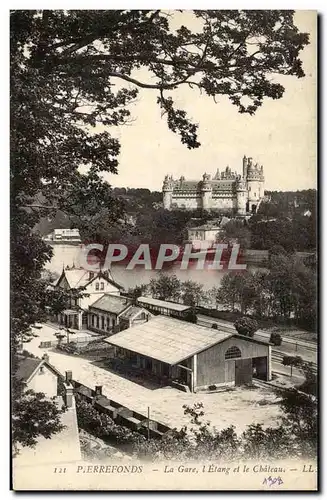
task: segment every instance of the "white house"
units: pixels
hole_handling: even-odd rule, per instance
[[[106,294],[89,306],[88,321],[88,328],[99,333],[116,333],[122,330],[148,321],[153,315],[145,309],[132,304],[130,300],[124,297]]]
[[[60,409],[65,409],[61,416],[61,421],[64,427],[61,432],[52,435],[50,440],[42,436],[38,438],[36,446],[32,448],[28,447],[16,446],[16,455],[14,459],[14,467],[16,472],[18,467],[25,466],[30,467],[37,464],[50,464],[62,462],[75,462],[81,460],[81,453],[78,428],[73,385],[71,383],[70,372],[66,372],[65,380],[61,374],[49,361],[49,356],[45,353],[42,359],[23,356],[19,356],[17,368],[15,375],[16,379],[22,381],[26,391],[31,390],[38,392],[44,393],[47,399],[51,399],[57,404]]]
[[[67,266],[63,271],[55,286],[57,288],[62,288],[67,291],[71,291],[71,297],[67,304],[67,308],[58,315],[58,322],[70,328],[81,329],[87,327],[87,308],[105,294],[107,294],[119,296],[123,287],[114,280],[109,270],[97,272],[87,271],[85,269],[72,267],[70,268]],[[86,295],[79,298],[75,298],[74,293],[78,291]]]
[[[58,380],[61,375],[60,372],[49,363],[49,357],[45,354],[42,359],[23,356],[19,356],[18,359],[17,370],[15,374],[16,379],[22,381],[27,391],[30,390],[43,393],[50,398],[58,396]]]
[[[81,241],[79,229],[74,228],[72,229],[54,229],[52,233],[48,234],[44,239],[47,241],[58,242],[64,243],[65,242],[71,242],[80,243]]]
[[[223,231],[224,225],[231,219],[224,217],[219,221],[212,221],[202,225],[188,228],[188,240],[194,248],[199,249],[206,245],[210,248],[218,241],[220,235]]]

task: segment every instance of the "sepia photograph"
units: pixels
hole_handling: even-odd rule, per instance
[[[189,10],[86,9],[74,10],[10,10],[10,313],[11,489],[15,491],[318,491],[318,363],[319,357],[318,298],[317,35],[318,15],[316,10]]]

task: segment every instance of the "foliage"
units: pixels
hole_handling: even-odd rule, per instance
[[[223,241],[227,243],[236,239],[240,247],[243,251],[251,246],[251,233],[249,229],[245,224],[244,221],[236,220],[232,220],[223,226],[223,230],[221,234],[219,234],[219,242],[223,242]]]
[[[258,324],[257,323],[254,319],[246,317],[243,317],[239,319],[234,323],[234,326],[239,334],[242,335],[246,336],[253,337],[258,328]]]
[[[317,450],[316,433],[316,425],[310,422],[309,415],[310,399],[294,399],[294,392],[288,390],[283,396],[281,404],[285,413],[280,424],[275,428],[268,427],[264,428],[261,424],[250,424],[241,435],[237,435],[233,426],[219,430],[206,421],[203,403],[196,403],[191,407],[184,405],[184,414],[190,416],[190,426],[185,426],[179,430],[175,429],[171,432],[163,436],[162,440],[154,440],[146,441],[133,447],[138,457],[152,461],[156,460],[160,461],[165,460],[221,460],[227,462],[246,460],[260,460],[285,459],[292,455],[307,458],[315,458]],[[316,413],[316,407],[312,404],[311,409]],[[304,409],[300,407],[300,402],[304,404]],[[294,390],[298,397],[299,392]]]
[[[303,359],[299,356],[284,356],[282,360],[282,364],[285,366],[290,366],[291,368],[291,377],[292,375],[292,371],[293,367],[301,367],[303,363]]]
[[[302,362],[300,369],[304,374],[305,376],[305,381],[297,388],[301,391],[307,394],[310,394],[316,397],[318,396],[318,380],[317,373],[314,372],[313,367],[311,362]]]
[[[204,297],[203,285],[199,284],[196,281],[188,280],[181,283],[181,297],[184,304],[193,307],[198,306]]]
[[[256,290],[253,285],[253,276],[248,272],[231,272],[224,275],[221,281],[221,287],[217,290],[216,299],[217,303],[229,307],[233,312],[240,307],[241,314],[247,314],[250,310],[257,295]]]
[[[197,322],[197,316],[196,311],[192,308],[191,310],[187,311],[183,319],[188,322],[196,324]]]
[[[280,254],[271,256],[268,270],[261,270],[254,272],[248,271],[241,273],[230,272],[222,277],[220,289],[214,291],[217,303],[232,311],[239,311],[243,314],[250,314],[258,318],[269,318],[286,322],[293,322],[300,326],[311,329],[316,327],[317,279],[315,270],[306,266],[294,255],[286,255]]]
[[[200,28],[193,32],[185,26],[173,29],[166,11],[128,10],[12,10],[10,16],[11,88],[11,296],[13,367],[15,371],[15,350],[20,341],[31,335],[31,326],[45,318],[51,305],[51,294],[40,275],[44,265],[51,259],[52,251],[33,230],[40,219],[55,217],[58,210],[66,215],[72,226],[80,228],[82,237],[103,240],[110,225],[124,222],[124,204],[113,192],[109,183],[103,180],[103,174],[116,174],[120,142],[108,132],[108,127],[124,125],[130,118],[129,104],[138,96],[138,88],[157,90],[157,102],[170,130],[179,135],[182,143],[189,148],[198,148],[197,125],[189,121],[184,110],[176,108],[171,94],[179,85],[188,85],[199,89],[209,96],[226,95],[241,113],[253,114],[267,97],[277,99],[283,96],[284,87],[269,78],[272,72],[282,75],[304,76],[299,53],[308,42],[308,34],[300,33],[293,22],[294,11],[281,10],[245,11],[193,11],[192,15]],[[142,68],[149,79],[138,79],[134,72]],[[21,423],[18,414],[12,424]],[[100,133],[93,129],[100,125]],[[20,435],[17,428],[13,436]]]
[[[277,346],[280,346],[282,343],[282,337],[279,333],[275,332],[272,332],[270,336],[269,342]]]
[[[92,404],[85,401],[77,395],[76,398],[76,407],[78,423],[79,427],[102,439],[107,442],[118,444],[127,444],[131,446],[137,443],[140,443],[145,440],[144,436],[138,433],[132,431],[125,427],[116,424],[107,414],[99,412]]]
[[[134,302],[132,303],[136,303],[138,298],[142,296],[146,293],[148,286],[149,285],[142,284],[140,285],[138,285],[133,288],[129,288],[127,292],[128,297]]]
[[[269,247],[269,258],[271,259],[272,256],[284,255],[284,257],[287,253],[283,246],[279,244],[275,244],[277,245],[273,245],[270,249]]]
[[[34,447],[37,443],[38,438],[41,436],[47,439],[51,439],[52,435],[62,431],[64,427],[61,422],[61,415],[64,410],[58,408],[54,401],[47,399],[43,393],[38,393],[28,390],[18,400],[14,399],[12,404],[13,408],[13,429],[12,438],[15,446],[19,445],[23,446]]]
[[[300,449],[303,456],[314,456],[317,448],[318,428],[318,409],[316,396],[302,392],[295,388],[286,390],[285,391],[280,405],[284,413],[282,420],[282,424],[289,435],[291,435],[295,443],[295,448]]]
[[[180,292],[181,284],[176,275],[168,275],[160,272],[158,278],[152,278],[150,281],[149,286],[152,296],[161,300],[165,300],[178,301],[180,296]]]
[[[316,232],[316,215],[314,213],[309,216],[305,216],[302,214],[297,214],[292,217],[286,217],[282,215],[268,219],[266,219],[260,214],[252,217],[249,222],[249,229],[251,232],[251,248],[261,250],[268,250],[274,247],[282,247],[286,252],[303,251],[312,251],[316,249],[316,241],[317,237]]]

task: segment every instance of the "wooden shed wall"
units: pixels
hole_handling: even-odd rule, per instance
[[[197,355],[197,377],[196,386],[199,387],[214,384],[221,384],[226,381],[233,382],[235,375],[235,370],[234,372],[235,362],[233,361],[225,361],[225,354],[228,349],[233,346],[236,346],[240,349],[242,358],[247,358],[264,357],[269,355],[269,347],[264,345],[237,338],[231,338],[213,346],[202,352]],[[226,367],[228,375],[227,380],[225,380],[225,363],[230,366]]]

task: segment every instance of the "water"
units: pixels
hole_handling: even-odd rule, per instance
[[[202,270],[198,269],[194,266],[185,270],[180,270],[180,262],[175,262],[161,272],[172,275],[175,274],[180,281],[192,280],[204,286],[204,290],[208,290],[214,287],[219,287],[222,277],[226,274],[227,270],[212,270],[206,269]],[[126,289],[134,287],[137,285],[149,283],[150,279],[158,276],[158,270],[145,270],[143,266],[137,266],[132,270],[126,270],[126,264],[120,263],[112,264],[111,272],[114,280],[121,284]],[[71,266],[74,264],[77,266],[79,262],[79,247],[70,245],[53,245],[54,254],[51,261],[46,267],[51,271],[61,274],[63,266]],[[257,269],[253,266],[248,266],[250,270]]]

